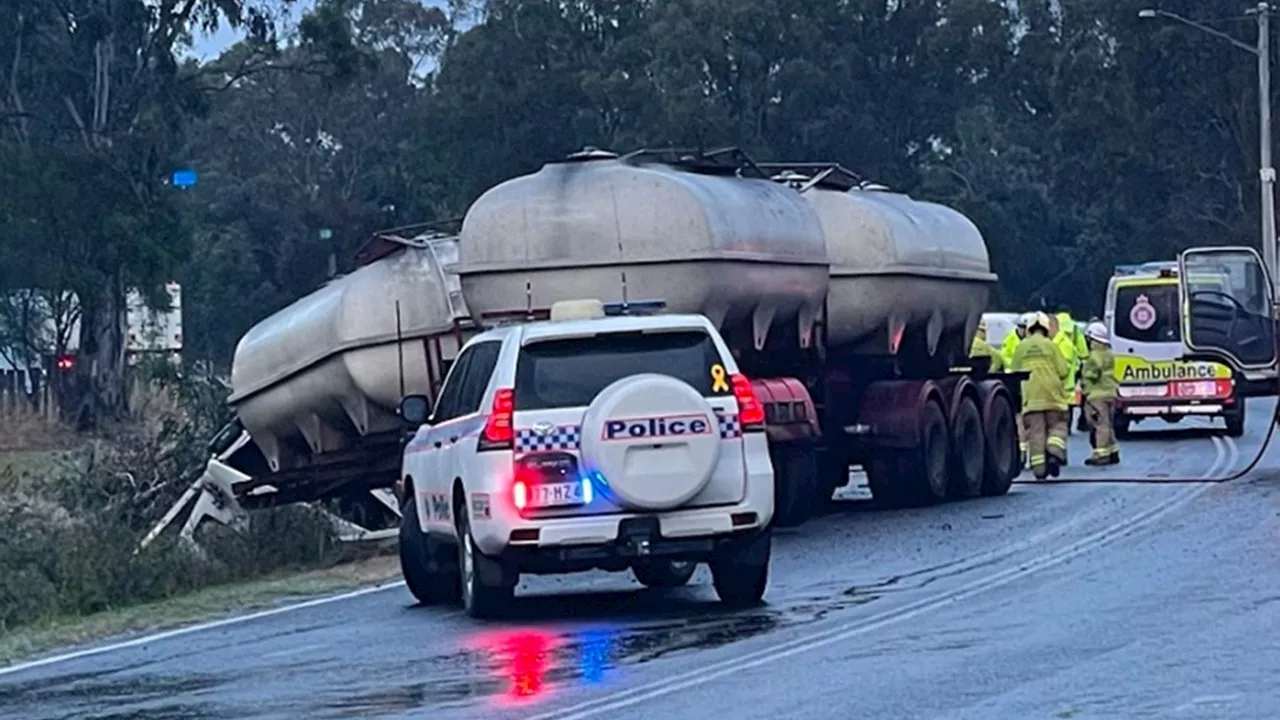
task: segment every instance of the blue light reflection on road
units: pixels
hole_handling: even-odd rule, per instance
[[[577,683],[596,685],[606,681],[614,661],[618,630],[606,627],[593,627],[581,630],[559,633],[533,628],[516,629],[486,633],[476,638],[476,645],[492,659],[494,672],[503,679],[506,689],[502,699],[503,703],[536,701],[548,695],[556,685],[572,685]]]

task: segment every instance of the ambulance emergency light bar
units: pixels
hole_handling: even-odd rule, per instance
[[[1141,274],[1156,274],[1162,277],[1175,277],[1177,273],[1177,266],[1176,262],[1160,261],[1155,261],[1137,264],[1121,264],[1114,266],[1113,275],[1118,276],[1133,276]]]

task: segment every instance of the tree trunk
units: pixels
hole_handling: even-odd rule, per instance
[[[71,418],[78,431],[98,430],[104,421],[121,418],[127,411],[127,384],[125,354],[126,317],[124,288],[119,275],[113,274],[96,295],[81,300],[80,348],[72,375],[66,408],[72,410]]]

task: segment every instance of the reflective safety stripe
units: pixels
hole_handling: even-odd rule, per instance
[[[1067,441],[1063,438],[1054,436],[1047,439],[1046,444],[1049,448],[1061,449],[1065,450],[1067,446]]]
[[[1110,448],[1095,448],[1092,453],[1092,457],[1097,458],[1105,458],[1110,456],[1112,452]]]
[[[1043,454],[1035,454],[1031,455],[1028,463],[1033,469],[1039,466],[1043,466],[1046,462],[1046,456]]]
[[[1020,451],[1025,454],[1029,448],[1029,443],[1024,443],[1019,444]]]

